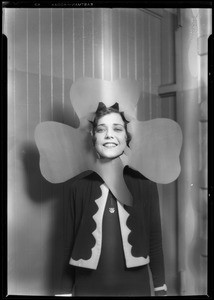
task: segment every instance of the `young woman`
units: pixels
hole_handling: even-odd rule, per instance
[[[69,262],[73,271],[73,280],[71,287],[73,296],[147,296],[151,295],[150,281],[148,268],[150,267],[153,280],[155,295],[166,295],[166,290],[164,270],[159,202],[156,184],[146,178],[139,172],[126,166],[123,172],[124,179],[127,187],[132,196],[133,202],[129,205],[124,204],[116,198],[100,176],[95,172],[74,182],[70,189],[69,227],[73,229],[70,237],[71,249]],[[131,139],[127,128],[128,122],[120,111],[117,103],[108,109],[103,103],[99,103],[92,126],[91,133],[94,148],[101,163],[106,163],[120,158]]]
[[[180,167],[179,156],[182,144],[182,133],[179,125],[174,120],[159,118],[146,121],[139,121],[137,115],[138,111],[137,106],[140,98],[142,86],[139,81],[127,79],[120,79],[113,81],[91,78],[80,78],[71,86],[70,97],[74,111],[71,115],[72,126],[57,122],[49,121],[39,123],[35,130],[35,139],[40,155],[40,168],[43,176],[52,183],[61,183],[66,181],[66,192],[64,196],[69,202],[67,229],[66,237],[68,244],[65,248],[67,263],[72,274],[71,282],[66,288],[67,280],[63,280],[64,287],[60,287],[60,291],[68,292],[75,296],[131,296],[166,295],[161,229],[159,202],[157,187],[156,183],[166,184],[176,180],[180,173]],[[120,112],[118,103],[113,104],[113,97],[117,99],[123,112]],[[153,282],[150,287],[149,267],[151,271]],[[97,99],[103,99],[99,103]]]

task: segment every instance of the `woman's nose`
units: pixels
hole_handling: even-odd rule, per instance
[[[113,133],[112,130],[107,130],[106,132],[106,136],[104,137],[108,138],[112,138],[113,137]]]

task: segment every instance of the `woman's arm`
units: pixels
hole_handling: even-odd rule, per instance
[[[74,286],[75,278],[75,274],[74,267],[69,264],[69,262],[73,245],[74,241],[74,236],[75,236],[74,232],[75,224],[75,210],[74,212],[75,204],[75,190],[74,186],[69,184],[69,182],[67,182],[64,186],[64,212],[65,216],[64,221],[64,260],[63,262],[64,264],[62,272],[61,289],[62,293],[65,294],[71,295]],[[61,292],[60,295],[62,295]]]
[[[150,210],[150,267],[152,274],[154,287],[155,295],[166,295],[167,288],[165,282],[164,258],[163,254],[162,243],[161,221],[160,216],[159,198],[158,193],[157,186],[154,182],[150,182],[149,194]]]

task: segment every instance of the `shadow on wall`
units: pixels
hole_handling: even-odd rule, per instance
[[[22,143],[21,150],[21,159],[24,169],[24,182],[26,195],[33,204],[40,206],[41,210],[39,222],[41,223],[40,226],[41,244],[42,249],[37,254],[37,259],[44,262],[44,274],[34,274],[37,278],[41,278],[41,285],[44,286],[44,291],[46,295],[53,295],[57,293],[68,292],[70,287],[71,282],[72,270],[68,263],[70,252],[70,240],[69,238],[71,229],[67,225],[67,215],[69,212],[69,187],[73,181],[77,179],[76,177],[64,183],[58,184],[52,184],[45,179],[40,172],[39,163],[39,153],[33,138],[28,143],[26,140]],[[53,109],[51,113],[50,108],[50,91],[46,88],[42,94],[43,110],[41,115],[45,117],[43,121],[54,121],[63,123],[78,128],[79,120],[72,107],[70,100],[70,92],[71,80],[66,80],[65,84],[64,103],[64,109],[62,109],[62,103],[60,100],[62,97],[62,80],[58,78],[54,78],[53,82],[54,88]],[[33,74],[29,74],[29,81],[32,84],[38,80],[38,75]],[[45,75],[42,81],[44,86],[51,80]],[[26,74],[21,74],[22,72],[17,72],[19,78],[25,78]],[[31,101],[36,100],[36,95],[30,93]],[[36,112],[35,106],[29,106],[30,113],[33,114],[33,107]],[[20,92],[23,84],[24,80],[20,81]],[[38,267],[37,273],[41,272]]]
[[[25,176],[26,192],[28,195],[30,200],[41,206],[41,211],[48,203],[49,211],[45,208],[45,212],[41,214],[43,218],[47,217],[51,214],[50,230],[48,230],[50,236],[44,237],[45,243],[47,243],[47,253],[44,253],[44,257],[47,257],[45,272],[46,272],[44,285],[47,295],[51,295],[71,292],[71,282],[73,269],[69,264],[71,249],[71,242],[70,238],[71,234],[71,230],[68,219],[69,209],[69,189],[72,183],[79,178],[88,174],[89,170],[71,179],[64,183],[58,184],[52,184],[45,180],[41,174],[39,167],[39,153],[34,143],[24,144],[25,154],[23,157],[23,164],[25,168]],[[44,219],[40,222],[46,223]],[[38,259],[43,259],[42,257],[38,257]]]
[[[43,283],[47,294],[52,295],[59,293],[65,288],[67,291],[66,283],[68,287],[71,275],[68,263],[70,248],[69,233],[71,229],[67,228],[67,218],[69,199],[69,186],[74,179],[62,184],[52,184],[45,180],[41,174],[39,167],[39,154],[35,144],[30,143],[23,146],[25,150],[23,158],[23,162],[25,169],[25,178],[26,192],[28,195],[30,200],[39,205],[40,205],[42,215],[40,221],[42,230],[42,226],[50,226],[48,231],[46,227],[43,232],[48,232],[48,236],[44,236],[40,238],[47,244],[43,248],[47,250],[47,253],[43,253],[44,257],[37,257],[45,262],[45,282]],[[45,217],[50,220],[49,224],[45,221]]]

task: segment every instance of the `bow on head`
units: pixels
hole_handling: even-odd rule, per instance
[[[99,102],[96,112],[97,113],[102,110],[107,108],[105,104],[103,102]],[[118,111],[119,113],[119,106],[118,102],[114,102],[116,103],[111,106],[108,108],[112,108]]]

